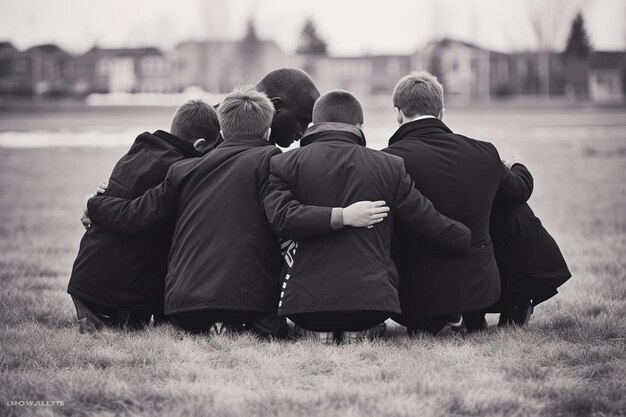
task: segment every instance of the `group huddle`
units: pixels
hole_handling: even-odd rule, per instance
[[[265,338],[314,337],[330,343],[380,337],[385,331],[385,321],[390,318],[406,327],[409,334],[424,332],[436,335],[448,326],[460,334],[487,329],[486,312],[500,313],[499,325],[526,325],[536,305],[557,294],[557,288],[571,276],[560,250],[526,203],[533,191],[533,177],[519,161],[502,161],[494,145],[453,133],[443,122],[443,86],[428,72],[411,73],[398,82],[391,98],[399,127],[381,152],[365,147],[363,106],[353,94],[339,89],[320,95],[312,79],[302,70],[285,68],[270,72],[254,86],[235,89],[215,108],[201,101],[188,101],[176,111],[169,132],[141,133],[110,175],[87,200],[82,221],[86,228],[67,289],[75,304],[81,331],[93,331],[106,327],[138,329],[167,321],[190,332],[212,334],[248,332]],[[287,147],[298,140],[301,147],[283,152],[276,145]]]

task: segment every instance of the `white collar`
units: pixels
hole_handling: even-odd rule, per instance
[[[431,115],[422,115],[424,116],[419,116],[409,121],[410,122],[416,121],[424,119],[432,118],[436,118],[435,116]]]

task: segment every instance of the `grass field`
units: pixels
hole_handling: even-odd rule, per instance
[[[452,336],[408,338],[401,327],[392,327],[384,340],[345,346],[323,346],[310,341],[264,343],[247,336],[208,338],[188,335],[168,326],[137,333],[106,331],[93,335],[78,334],[72,303],[64,290],[83,229],[78,219],[82,200],[109,171],[125,149],[89,147],[0,148],[0,416],[99,415],[214,416],[445,416],[449,415],[506,416],[544,415],[549,416],[626,415],[626,120],[622,110],[555,109],[518,111],[497,109],[449,110],[450,128],[495,142],[503,155],[516,150],[525,156],[537,184],[530,204],[559,243],[574,275],[557,297],[540,306],[527,328],[496,329],[460,340]],[[0,135],[18,135],[28,128],[46,135],[63,135],[58,126],[92,134],[107,117],[64,115],[65,119],[22,114],[13,117],[0,114]],[[386,113],[374,114],[365,125],[374,147],[382,147],[384,135],[394,131]],[[63,406],[13,406],[10,401],[63,401]],[[162,125],[142,127],[148,129],[166,126],[167,110],[149,119]],[[143,116],[124,115],[123,123],[141,125]],[[112,113],[108,122],[115,127],[117,118]]]

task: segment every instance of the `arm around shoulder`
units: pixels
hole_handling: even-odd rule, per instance
[[[143,232],[174,214],[178,199],[178,189],[175,179],[174,164],[169,170],[164,181],[156,187],[150,189],[143,195],[133,200],[107,196],[96,196],[89,199],[87,203],[88,215],[93,222],[112,232],[122,234],[134,234]]]
[[[264,202],[267,218],[274,232],[282,239],[299,239],[312,236],[327,234],[331,232],[331,222],[332,208],[302,204],[296,197],[293,185],[293,179],[289,173],[291,166],[283,156],[277,155],[271,159],[268,189]]]
[[[512,204],[520,204],[525,202],[531,197],[534,186],[534,180],[530,172],[527,167],[520,163],[515,163],[509,168],[502,164],[502,175],[499,187],[495,198]]]

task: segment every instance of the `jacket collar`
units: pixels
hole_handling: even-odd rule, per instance
[[[392,136],[389,141],[389,146],[407,137],[411,136],[424,135],[437,132],[453,133],[440,119],[434,118],[427,118],[413,121],[406,123],[399,127],[397,131]]]
[[[176,136],[162,130],[158,130],[153,133],[153,135],[167,142],[183,153],[184,156],[189,157],[198,157],[202,154],[197,150],[195,148],[191,142],[181,139]]]
[[[303,136],[300,140],[300,146],[305,146],[311,143],[316,142],[335,140],[349,142],[363,146],[366,146],[366,140],[362,130],[354,125],[343,123],[329,122],[314,124],[306,130]]]
[[[275,146],[267,140],[257,136],[247,135],[233,135],[226,139],[221,143],[219,144],[217,148],[224,148],[238,146],[242,146],[250,148],[256,147],[269,146]]]

